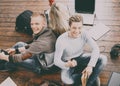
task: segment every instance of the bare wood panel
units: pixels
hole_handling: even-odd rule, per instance
[[[2,2],[0,3],[0,7],[7,6],[7,7],[10,6],[26,6],[24,5],[28,6],[32,5],[41,6],[48,5],[49,7],[49,5],[48,1],[41,1],[43,2],[35,1],[29,1],[27,2],[23,1],[25,2],[15,1],[17,2],[14,1],[10,3],[8,1],[6,2]]]
[[[119,2],[119,0],[106,0],[107,3],[111,3],[110,2],[112,3],[115,2]]]
[[[20,1],[16,0],[18,1],[14,0],[1,0],[0,2],[10,2],[8,1],[13,2],[27,2],[24,0],[18,0]],[[38,1],[42,2],[43,0],[37,0]],[[37,1],[35,0],[29,0],[32,1]],[[44,0],[44,1],[48,1],[46,0]]]
[[[29,41],[28,38],[20,37],[7,37],[3,36],[5,37],[1,36],[3,37],[0,36],[1,41],[0,44],[4,45],[3,46],[7,45],[5,44],[6,42],[8,46],[9,44],[9,43],[13,42],[22,41],[26,42]]]
[[[0,31],[5,31],[3,32],[10,31],[12,32],[16,30],[12,27],[0,27]]]
[[[1,22],[0,20],[0,24],[2,22],[15,22],[16,20],[16,18],[0,18]]]
[[[102,86],[107,86],[107,84],[111,74],[111,72],[103,71],[102,73],[101,71],[100,78],[101,83],[102,81]],[[103,79],[103,77],[104,77],[104,78]]]
[[[10,22],[6,23],[8,22],[2,23],[4,22],[0,23],[0,27],[13,27],[14,29],[15,25],[15,22],[11,23],[13,22]]]

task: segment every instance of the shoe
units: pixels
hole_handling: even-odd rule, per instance
[[[9,62],[2,60],[0,60],[0,71],[15,71],[17,69],[15,65],[14,65]]]
[[[5,66],[5,65],[7,62],[8,61],[0,60],[0,71],[8,71]]]

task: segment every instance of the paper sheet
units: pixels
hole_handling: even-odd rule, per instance
[[[1,86],[17,86],[13,80],[9,77],[3,81],[0,85]]]
[[[109,31],[110,31],[110,28],[105,25],[101,23],[99,23],[95,25],[94,24],[93,28],[92,28],[89,30],[90,34],[93,38],[93,39],[97,40],[103,36],[103,35]]]

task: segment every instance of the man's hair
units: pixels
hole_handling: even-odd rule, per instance
[[[42,13],[37,12],[33,12],[33,15],[32,13],[31,18],[34,17],[38,17],[39,16],[43,18],[44,19],[45,19],[45,15]]]
[[[83,18],[80,14],[76,14],[72,16],[69,18],[69,26],[71,26],[72,22],[82,22],[83,24]]]
[[[42,19],[42,23],[43,21],[45,28],[47,25],[47,24],[45,16],[43,13],[35,12],[34,11],[31,17],[31,18],[36,17],[40,17]]]

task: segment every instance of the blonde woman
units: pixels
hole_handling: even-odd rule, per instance
[[[69,27],[68,23],[67,19],[68,20],[70,15],[69,14],[69,10],[68,12],[67,6],[64,5],[60,3],[53,3],[51,6],[49,17],[50,17],[49,26],[50,27],[52,28],[54,32],[57,37],[63,33],[67,31],[68,31]]]

